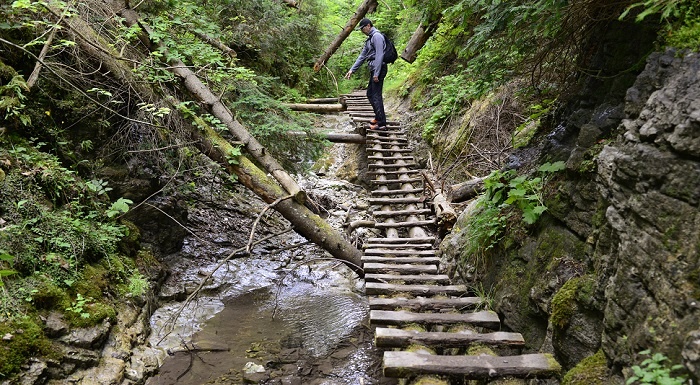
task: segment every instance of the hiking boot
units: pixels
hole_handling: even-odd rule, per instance
[[[380,126],[379,124],[372,124],[368,127],[372,130],[387,130],[387,127],[384,125]]]

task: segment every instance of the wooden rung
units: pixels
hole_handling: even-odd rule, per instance
[[[437,257],[385,257],[379,256],[372,255],[368,256],[362,256],[361,258],[362,262],[375,263],[385,263],[408,264],[439,264],[441,258]]]
[[[403,140],[402,138],[385,138],[381,140],[375,139],[377,137],[373,136],[369,136],[369,135],[365,138],[373,138],[369,140],[366,139],[365,142],[366,145],[374,145],[378,144],[383,145],[406,145],[407,140]]]
[[[494,379],[500,377],[510,376],[520,378],[551,377],[556,375],[561,371],[561,367],[550,354],[530,354],[514,356],[492,356],[486,355],[442,356],[400,351],[385,351],[383,360],[384,376],[398,378],[424,374],[457,375],[463,376],[467,379]]]
[[[411,169],[413,170],[393,171],[387,171],[383,170],[373,171],[367,171],[368,174],[373,175],[390,175],[411,174],[416,174],[422,172],[419,170]]]
[[[467,288],[463,285],[449,285],[445,286],[431,285],[412,285],[390,284],[366,282],[365,287],[366,294],[371,295],[376,295],[400,293],[407,293],[416,296],[452,295],[458,296],[467,294]]]
[[[371,195],[376,196],[390,195],[394,195],[413,194],[421,193],[425,190],[422,188],[415,188],[411,189],[389,190],[376,190],[371,192]]]
[[[417,197],[415,198],[371,198],[368,200],[370,204],[378,205],[395,204],[421,203],[424,201],[424,197]]]
[[[379,229],[388,228],[414,227],[428,226],[433,225],[437,222],[434,219],[429,219],[431,220],[413,221],[398,222],[390,223],[376,223],[373,227]]]
[[[393,164],[381,164],[371,163],[373,164],[368,164],[368,168],[373,169],[379,169],[383,168],[390,169],[402,168],[403,167],[407,168],[416,167],[416,163]]]
[[[396,281],[402,281],[405,283],[426,283],[428,282],[433,283],[450,284],[450,277],[446,275],[429,274],[421,275],[409,275],[387,274],[365,274],[365,281],[370,282],[377,282],[386,283]]]
[[[484,300],[480,297],[460,297],[456,298],[369,298],[369,305],[371,310],[388,310],[401,309],[417,311],[439,311],[445,309],[453,309],[461,311],[474,308],[484,304]]]
[[[519,333],[501,332],[484,333],[468,332],[447,333],[449,332],[421,332],[417,331],[378,327],[375,331],[375,346],[382,348],[405,348],[412,345],[421,345],[434,347],[451,348],[455,348],[466,347],[472,344],[479,344],[495,346],[521,347],[525,345],[524,337]]]
[[[389,153],[409,153],[413,151],[410,149],[393,149],[375,148],[369,147],[365,150],[368,152]]]
[[[397,237],[395,238],[368,238],[365,242],[372,243],[378,243],[401,244],[426,243],[430,242],[431,243],[435,241],[435,238],[431,237],[401,238]]]
[[[375,217],[391,217],[403,215],[428,215],[432,213],[432,209],[417,209],[413,210],[403,210],[377,211],[370,213]]]
[[[403,264],[366,263],[365,263],[363,265],[363,269],[365,273],[394,273],[417,274],[436,274],[438,270],[437,265],[425,265]]]
[[[415,244],[394,244],[372,243],[366,243],[362,245],[364,249],[380,248],[391,249],[433,249],[433,243]]]
[[[498,330],[500,327],[500,319],[496,313],[488,310],[484,311],[465,313],[418,313],[407,311],[398,311],[370,310],[370,323],[373,325],[404,325],[413,324],[436,325],[465,324],[469,324],[478,327],[482,327],[493,330]]]
[[[372,180],[371,182],[376,185],[402,184],[411,183],[419,183],[423,182],[423,178],[409,178],[407,179],[398,179],[376,180]]]
[[[402,135],[406,133],[406,131],[402,130],[397,130],[392,126],[388,126],[388,130],[379,130],[367,129],[367,132],[371,133],[384,135],[386,138],[386,135]]]
[[[404,256],[436,256],[436,250],[394,250],[382,248],[371,249],[367,248],[369,249],[365,249],[364,253],[366,256],[373,255],[382,255]]]
[[[388,160],[393,161],[402,160],[406,161],[407,160],[411,160],[411,161],[415,158],[412,156],[397,156],[399,157],[392,156],[388,157],[382,156],[367,156],[368,161],[369,160]]]

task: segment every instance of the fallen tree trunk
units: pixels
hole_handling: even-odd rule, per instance
[[[375,11],[377,6],[377,0],[364,0],[352,17],[346,24],[340,33],[327,49],[316,62],[314,65],[314,71],[318,72],[328,60],[335,52],[354,29],[359,22],[367,13],[371,13]]]
[[[426,24],[421,23],[407,43],[405,48],[401,54],[401,58],[409,63],[413,63],[417,57],[418,52],[425,44],[435,31],[441,19],[442,15],[440,14],[437,19]]]
[[[317,133],[317,135],[331,142],[336,143],[345,143],[366,144],[366,137],[362,135],[356,134],[332,133]],[[293,136],[302,136],[306,137],[312,134],[299,131],[290,131],[289,134]]]
[[[228,109],[220,100],[181,60],[175,58],[170,60],[170,71],[181,77],[187,89],[198,98],[200,102],[206,105],[211,109],[211,113],[222,122],[235,137],[244,144],[246,150],[290,193],[298,201],[303,203],[305,199],[305,194],[296,182],[255,138],[236,120]],[[118,14],[124,18],[126,24],[130,27],[138,24],[145,35],[141,41],[145,43],[148,42],[147,47],[153,51],[156,45],[151,42],[149,29],[144,25],[140,23],[137,13],[131,9],[122,8]]]
[[[311,104],[335,104],[340,102],[340,98],[335,97],[337,98],[314,98],[306,100],[306,103]]]
[[[318,113],[331,113],[340,112],[346,110],[342,104],[310,104],[290,103],[286,103],[282,105],[294,111],[300,111]]]
[[[475,197],[484,191],[483,178],[476,178],[469,181],[460,184],[454,185],[451,188],[450,201],[453,203],[458,203],[466,201]]]
[[[190,127],[189,133],[194,140],[196,147],[205,155],[217,163],[229,173],[237,176],[239,181],[268,204],[289,195],[288,193],[267,176],[265,171],[259,169],[245,156],[236,157],[237,164],[231,164],[229,155],[234,147],[210,127],[206,127],[202,129]],[[321,218],[296,200],[290,199],[283,199],[273,208],[291,223],[296,232],[328,251],[332,256],[344,262],[359,275],[363,276],[361,252],[351,244]],[[160,98],[151,89],[135,79],[130,67],[116,59],[120,56],[108,47],[104,46],[100,37],[90,26],[76,15],[66,20],[69,29],[79,36],[78,42],[83,50],[97,60],[121,83],[126,85],[145,99],[154,101]],[[136,13],[112,2],[114,12],[124,17],[123,11],[133,18]],[[165,102],[173,106],[171,114],[179,114],[172,99],[165,98]],[[141,36],[142,41],[148,38]]]

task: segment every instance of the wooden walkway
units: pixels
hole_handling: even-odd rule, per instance
[[[449,277],[439,272],[440,257],[434,239],[435,216],[430,206],[431,198],[423,195],[424,185],[408,146],[407,138],[399,123],[390,121],[386,130],[370,130],[368,123],[374,115],[363,91],[345,96],[348,113],[366,136],[368,175],[372,177],[373,189],[370,202],[376,223],[373,227],[384,234],[380,237],[367,239],[364,245],[363,263],[370,308],[370,323],[375,329],[375,346],[384,350],[383,369],[384,376],[408,379],[408,385],[426,375],[438,376],[441,384],[464,384],[466,380],[493,380],[505,378],[547,378],[558,374],[561,366],[548,354],[520,354],[525,342],[521,334],[500,331],[500,319],[495,312],[488,310],[484,300],[477,297],[465,286],[451,284]]]

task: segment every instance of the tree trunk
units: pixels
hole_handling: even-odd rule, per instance
[[[367,13],[371,13],[375,11],[377,6],[377,0],[364,0],[352,17],[347,23],[340,33],[314,65],[314,71],[318,72],[327,61],[335,52],[354,29],[359,22]]]
[[[331,142],[336,143],[344,143],[365,144],[366,140],[365,136],[357,134],[331,133],[318,133],[318,135]],[[294,136],[308,136],[309,134],[305,132],[295,131],[291,131],[287,134]]]
[[[188,131],[196,141],[199,150],[220,165],[228,172],[237,176],[240,182],[266,202],[271,203],[288,195],[281,187],[268,178],[265,172],[259,169],[248,159],[244,156],[237,157],[238,165],[230,164],[228,156],[233,147],[213,129],[206,127],[202,130],[192,128]],[[298,233],[326,250],[334,257],[345,262],[358,275],[363,276],[361,253],[322,219],[296,200],[284,199],[273,208],[289,221]],[[159,98],[153,91],[141,82],[136,81],[130,68],[117,60],[118,54],[102,44],[102,40],[90,26],[77,17],[73,17],[66,20],[70,29],[79,35],[80,46],[84,51],[100,61],[110,74],[129,87],[147,100],[155,100]],[[119,14],[123,11],[134,12],[124,9],[119,4],[112,3],[115,13]],[[173,108],[171,114],[178,114],[177,109]]]
[[[187,89],[193,94],[204,104],[210,107],[212,114],[228,127],[231,134],[244,144],[247,151],[252,155],[254,159],[264,166],[267,171],[292,195],[300,202],[305,202],[305,194],[294,180],[257,140],[236,120],[228,109],[212,91],[182,62],[178,59],[173,59],[169,62],[171,71],[182,78]],[[152,49],[154,45],[150,41],[150,32],[146,26],[139,23],[137,13],[130,9],[122,8],[118,14],[125,18],[125,23],[131,27],[137,23],[146,35],[143,40],[149,39],[148,48]]]
[[[441,15],[439,15],[436,20],[426,24],[421,23],[409,40],[400,57],[409,63],[413,63],[417,57],[418,52],[432,35],[437,28],[441,19]]]
[[[458,203],[466,201],[475,197],[479,194],[484,190],[483,182],[483,178],[476,178],[469,181],[459,184],[451,186],[452,193],[450,195],[450,201],[453,203]]]
[[[292,110],[297,111],[301,111],[317,113],[331,113],[340,112],[346,110],[342,104],[311,104],[289,103],[285,103],[284,106]]]

